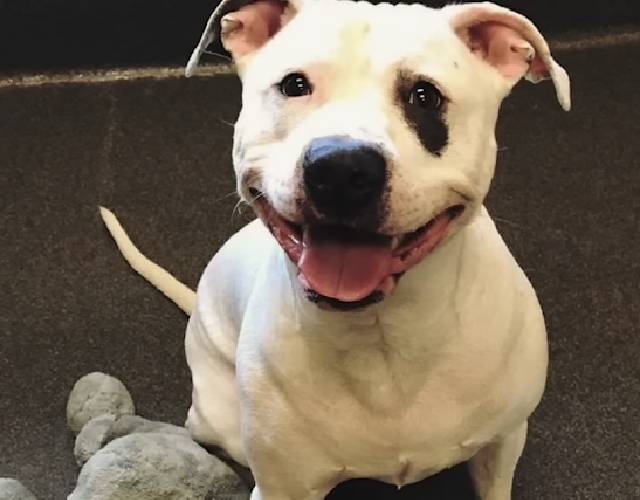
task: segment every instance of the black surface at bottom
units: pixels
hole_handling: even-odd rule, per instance
[[[187,2],[160,0],[116,0],[87,2],[80,0],[2,0],[0,4],[0,71],[42,71],[46,69],[105,66],[184,65],[197,44],[209,16],[220,0],[191,0]],[[545,35],[640,23],[640,7],[637,0],[535,0],[494,0],[499,4],[514,10],[530,18]],[[439,7],[453,2],[446,0],[392,0],[388,3],[421,3],[431,7]],[[211,48],[216,53],[225,53],[220,46]],[[221,60],[206,56],[205,61]],[[468,3],[473,0],[463,0],[456,3]],[[378,4],[382,0],[370,0]]]
[[[470,478],[466,466],[463,464],[442,472],[437,475],[415,484],[408,485],[400,489],[393,485],[386,484],[376,481],[361,479],[353,480],[343,483],[333,490],[326,500],[353,500],[357,499],[376,500],[422,500],[426,498],[439,499],[450,499],[471,500],[475,498]]]

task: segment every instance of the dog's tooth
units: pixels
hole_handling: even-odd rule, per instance
[[[391,248],[394,249],[398,247],[400,243],[401,239],[401,237],[397,235],[395,236],[394,237],[393,235]]]

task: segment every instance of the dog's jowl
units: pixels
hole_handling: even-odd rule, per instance
[[[257,481],[252,500],[322,500],[339,481],[367,476],[403,486],[467,459],[478,494],[482,500],[509,500],[513,474],[525,442],[527,422],[543,394],[547,364],[547,345],[543,315],[532,287],[502,241],[483,203],[493,177],[496,157],[495,124],[501,102],[520,79],[553,81],[562,108],[570,109],[569,76],[552,58],[543,37],[525,17],[487,2],[432,9],[419,5],[377,5],[345,0],[225,0],[213,14],[186,70],[191,75],[205,49],[217,38],[231,54],[243,84],[242,109],[235,128],[234,165],[240,197],[254,208],[258,218],[232,237],[207,265],[195,295],[137,253],[111,213],[103,209],[104,219],[131,264],[190,314],[186,335],[186,352],[193,379],[192,403],[186,425],[197,440],[224,448],[236,461],[250,466]]]

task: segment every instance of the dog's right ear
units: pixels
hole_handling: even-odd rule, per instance
[[[267,42],[294,17],[304,0],[223,0],[213,13],[209,19],[204,32],[186,67],[186,77],[192,76],[205,49],[214,42],[221,41],[222,45],[232,56],[236,63],[243,58],[261,47]]]

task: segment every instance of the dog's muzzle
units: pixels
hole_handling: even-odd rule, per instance
[[[382,224],[387,177],[387,162],[381,151],[373,144],[349,137],[333,136],[317,138],[311,141],[303,155],[302,172],[305,195],[302,223],[297,224],[283,218],[269,202],[265,195],[253,189],[254,208],[290,259],[297,266],[299,282],[311,300],[335,309],[348,310],[366,306],[381,300],[392,291],[402,274],[429,253],[448,233],[453,222],[464,209],[464,205],[457,203],[444,207],[421,227],[410,233],[398,234],[382,234],[379,229]]]

